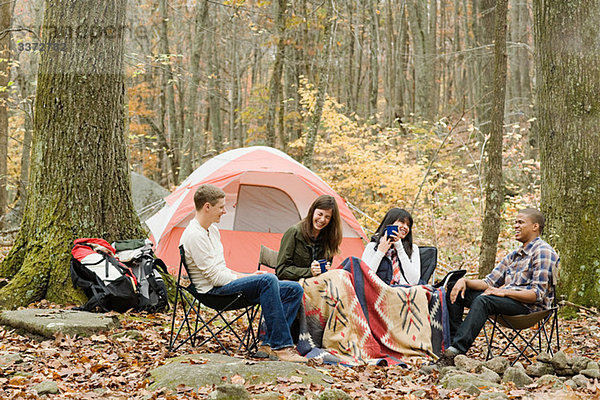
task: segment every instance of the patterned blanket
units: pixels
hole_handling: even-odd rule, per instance
[[[308,278],[300,282],[304,289],[304,313],[300,312],[300,333],[298,347],[299,352],[309,358],[319,358],[325,362],[351,365],[368,364],[403,363],[403,357],[420,356],[430,356],[434,353],[439,354],[445,346],[444,331],[448,333],[443,290],[425,286],[389,286],[379,279],[374,272],[358,258],[347,258],[339,268],[313,278]]]

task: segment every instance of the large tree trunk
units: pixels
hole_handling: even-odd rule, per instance
[[[597,306],[600,302],[600,220],[597,213],[600,208],[600,96],[600,53],[598,49],[598,27],[600,23],[600,0],[575,0],[566,2],[534,0],[534,29],[536,42],[537,100],[542,178],[542,206],[547,218],[545,237],[559,252],[561,259],[561,277],[558,290],[566,295],[570,301],[580,304]]]
[[[287,0],[279,0],[275,3],[274,11],[276,16],[277,40],[277,44],[274,64],[269,86],[269,96],[267,117],[266,124],[266,137],[268,146],[275,147],[276,143],[276,134],[275,130],[277,106],[280,102],[279,97],[281,90],[281,82],[283,71],[285,48],[285,24],[287,5]],[[281,148],[285,147],[286,143],[281,143]]]
[[[13,6],[12,2],[7,1],[0,3],[0,217],[5,214],[8,201],[7,184],[7,167],[8,145],[8,86],[10,79],[10,47],[11,37],[9,29],[11,25],[12,8]],[[0,218],[0,228],[2,228],[2,223]]]
[[[500,232],[501,210],[503,201],[502,164],[502,146],[504,127],[505,92],[506,86],[507,64],[506,44],[507,22],[508,0],[496,0],[495,25],[494,72],[490,136],[487,146],[487,158],[485,186],[485,209],[482,227],[482,240],[479,263],[479,276],[484,278],[493,268],[495,263],[498,237]]]
[[[111,240],[143,236],[143,232],[133,208],[126,150],[123,63],[123,32],[118,30],[93,37],[85,33],[71,37],[63,27],[80,25],[97,27],[124,26],[126,0],[100,2],[89,0],[72,1],[60,0],[48,0],[46,4],[42,39],[48,43],[66,43],[65,51],[48,51],[41,53],[36,102],[29,196],[20,231],[11,252],[0,266],[0,276],[11,278],[9,284],[0,290],[0,307],[14,308],[45,298],[51,301],[62,303],[82,300],[83,293],[72,288],[69,273],[70,249],[74,238],[99,236]]]
[[[331,0],[326,0],[326,8],[327,12],[325,20],[326,22],[324,29],[322,41],[323,45],[323,49],[319,58],[318,66],[319,72],[317,88],[317,97],[315,107],[313,112],[308,130],[307,138],[303,156],[302,163],[308,168],[312,168],[314,149],[317,137],[327,90],[329,74],[329,62],[332,45],[332,36],[333,26],[335,19],[331,18],[332,10]]]

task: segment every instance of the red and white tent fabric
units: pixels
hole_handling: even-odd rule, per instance
[[[209,183],[222,188],[226,194],[226,213],[218,224],[228,267],[241,272],[256,271],[261,244],[278,251],[282,233],[305,216],[311,204],[319,195],[328,194],[336,198],[342,218],[343,234],[341,253],[334,262],[338,262],[348,256],[362,256],[364,232],[343,199],[328,185],[315,174],[283,152],[269,147],[257,146],[228,151],[209,160],[196,169],[175,191],[165,198],[166,205],[146,221],[156,245],[156,254],[168,265],[171,272],[176,271],[179,261],[178,244],[183,231],[194,215],[193,195],[199,185]]]

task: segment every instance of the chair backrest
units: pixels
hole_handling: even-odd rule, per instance
[[[263,245],[261,245],[259,257],[258,268],[256,269],[260,270],[261,265],[264,265],[270,268],[275,269],[277,266],[278,251],[273,250]]]
[[[421,264],[421,268],[420,283],[424,284],[428,283],[432,275],[436,268],[437,264],[437,248],[432,246],[419,246],[420,260]]]

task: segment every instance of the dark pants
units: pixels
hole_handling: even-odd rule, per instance
[[[447,292],[447,304],[449,315],[451,344],[462,353],[466,353],[473,343],[481,330],[484,326],[488,316],[496,314],[516,315],[517,314],[526,314],[530,312],[528,308],[521,302],[505,297],[500,297],[492,295],[482,295],[483,291],[477,291],[466,288],[464,299],[458,296],[454,304],[450,303],[450,295],[452,288],[449,288]],[[463,322],[462,318],[465,306],[471,309]]]

